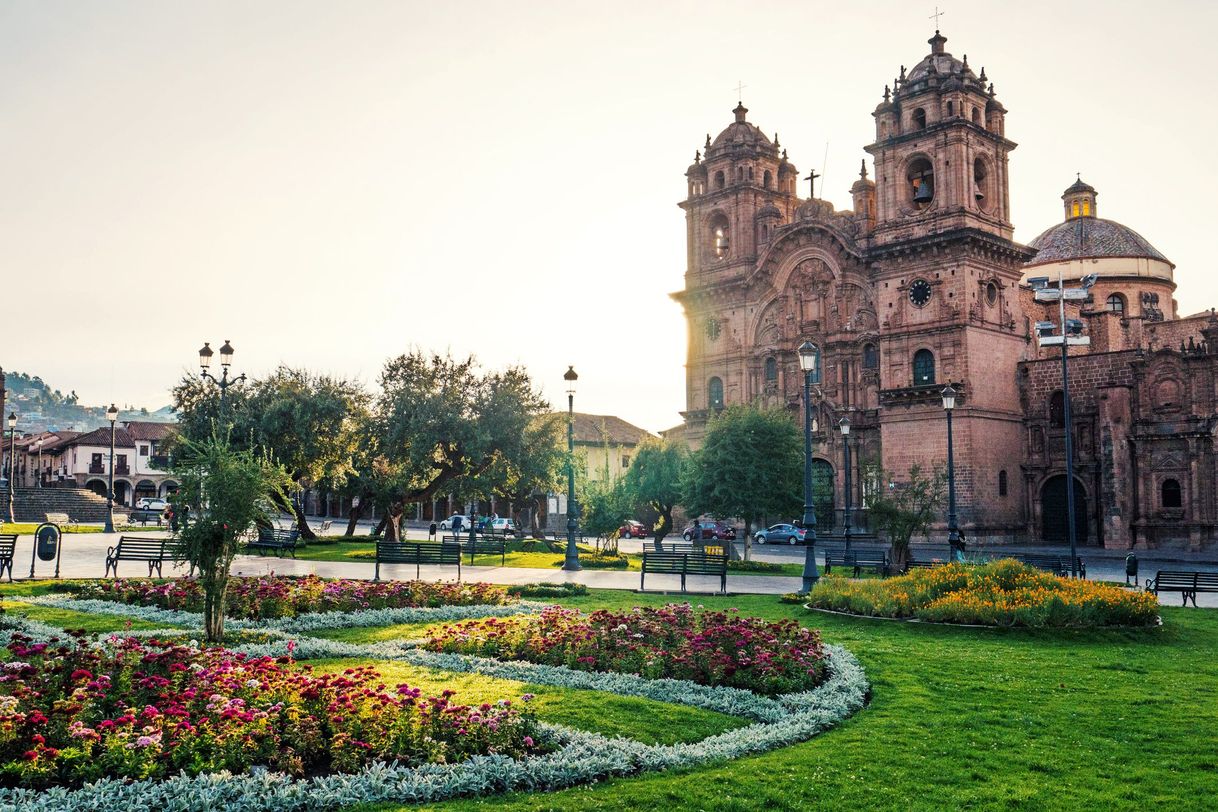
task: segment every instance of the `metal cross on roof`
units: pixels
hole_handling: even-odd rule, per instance
[[[927,18],[935,21],[936,34],[939,30],[939,18],[947,12],[939,12],[937,5],[935,8],[935,13]]]
[[[748,86],[744,85],[739,80],[736,88],[738,98],[738,102],[742,104],[742,90]]]

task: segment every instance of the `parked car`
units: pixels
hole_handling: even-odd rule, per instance
[[[488,523],[483,525],[483,532],[490,532],[496,534],[514,534],[516,531],[516,526],[511,518],[502,517],[491,519]]]
[[[640,522],[633,520],[626,520],[620,528],[618,532],[620,538],[636,538],[640,539],[645,538],[651,533],[651,529]]]
[[[141,498],[135,505],[136,509],[150,511],[164,511],[168,506],[168,500],[161,498]]]
[[[758,544],[777,543],[786,543],[792,545],[805,543],[805,529],[791,524],[781,523],[759,531],[755,534],[754,539]]]
[[[728,541],[735,540],[737,536],[735,527],[724,521],[707,521],[700,522],[701,536],[702,540],[713,540]],[[681,534],[686,541],[694,541],[694,534],[693,523],[689,523]]]
[[[452,530],[454,520],[459,518],[461,520],[460,524],[463,529],[468,529],[470,525],[470,520],[468,516],[459,514],[453,514],[453,515],[441,521],[439,525],[439,530]]]

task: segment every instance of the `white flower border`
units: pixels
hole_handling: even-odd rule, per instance
[[[539,613],[550,604],[529,601],[501,605],[485,604],[389,608],[302,614],[294,617],[253,620],[225,618],[226,629],[275,631],[302,633],[335,629],[431,622],[448,622],[485,617]],[[114,615],[174,626],[201,628],[204,620],[201,613],[87,598],[76,598],[60,595],[14,596],[7,601],[65,609],[89,613]]]
[[[0,812],[83,812],[100,808],[181,812],[220,809],[254,812],[312,812],[361,803],[396,802],[434,802],[454,797],[504,792],[553,790],[612,777],[692,766],[737,758],[804,741],[837,724],[864,706],[870,688],[858,660],[844,648],[828,645],[828,679],[814,690],[770,699],[736,689],[701,686],[678,680],[646,680],[633,675],[590,673],[558,667],[425,652],[395,643],[360,645],[310,638],[298,641],[294,656],[355,656],[400,659],[430,667],[481,673],[531,682],[628,694],[708,708],[764,720],[692,743],[653,745],[549,724],[543,726],[560,748],[552,753],[515,760],[502,756],[477,756],[459,764],[408,766],[375,763],[358,772],[302,780],[261,770],[239,775],[220,773],[157,780],[125,781],[105,779],[78,789],[54,788],[48,790],[0,789]],[[36,637],[62,635],[62,630],[34,621],[9,619],[18,629],[0,631],[0,640],[19,630]],[[234,648],[252,653],[286,652],[287,634],[281,630],[266,630],[286,639]],[[182,629],[140,632],[141,636],[182,633]]]

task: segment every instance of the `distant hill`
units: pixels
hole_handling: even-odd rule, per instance
[[[7,391],[5,409],[18,415],[18,431],[24,433],[47,430],[89,431],[107,425],[105,414],[107,405],[93,406],[82,405],[74,390],[65,395],[61,390],[53,388],[38,376],[14,371],[6,373],[5,387]],[[176,422],[176,417],[168,405],[154,411],[134,406],[122,406],[120,420],[142,420],[152,422]]]

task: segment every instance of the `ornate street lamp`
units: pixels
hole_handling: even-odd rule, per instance
[[[119,413],[115,405],[111,404],[106,413],[106,417],[110,422],[111,427],[110,438],[109,470],[107,500],[107,511],[104,532],[109,533],[114,533],[113,512],[114,494],[114,474],[115,440],[116,423]]]
[[[220,357],[222,369],[222,376],[218,380],[208,372],[214,352],[207,341],[199,351],[199,361],[201,369],[201,377],[216,384],[220,390],[220,407],[223,412],[226,390],[232,385],[244,382],[247,377],[243,374],[230,380],[228,376],[234,353],[234,349],[227,338],[224,344],[220,349]]]
[[[15,462],[15,430],[17,422],[17,415],[12,411],[7,419],[7,427],[9,431],[9,469],[7,481],[7,509],[6,513],[7,521],[11,523],[15,521],[14,512],[14,504],[15,496],[14,492]]]
[[[947,422],[947,461],[948,483],[948,530],[949,558],[955,558],[956,552],[959,548],[960,538],[957,520],[954,469],[953,435],[952,416],[956,403],[957,391],[950,383],[941,390],[942,404],[946,414]]]
[[[569,413],[568,418],[568,484],[567,523],[567,544],[563,568],[567,571],[578,571],[582,569],[576,544],[576,534],[578,527],[578,507],[575,500],[574,456],[573,429],[574,425],[573,410],[573,397],[578,376],[571,365],[563,376],[567,384]]]
[[[805,559],[802,577],[802,593],[807,594],[820,578],[815,558],[815,530],[816,520],[813,502],[812,485],[812,449],[811,386],[814,379],[819,382],[820,372],[820,349],[810,341],[804,341],[798,349],[800,367],[804,374],[804,429],[805,449],[804,482],[804,503],[803,526],[805,530]]]
[[[845,477],[844,482],[845,503],[844,508],[844,539],[846,552],[851,550],[852,525],[852,506],[850,440],[850,434],[851,424],[848,416],[843,416],[839,422],[839,427],[841,432],[843,444]]]

